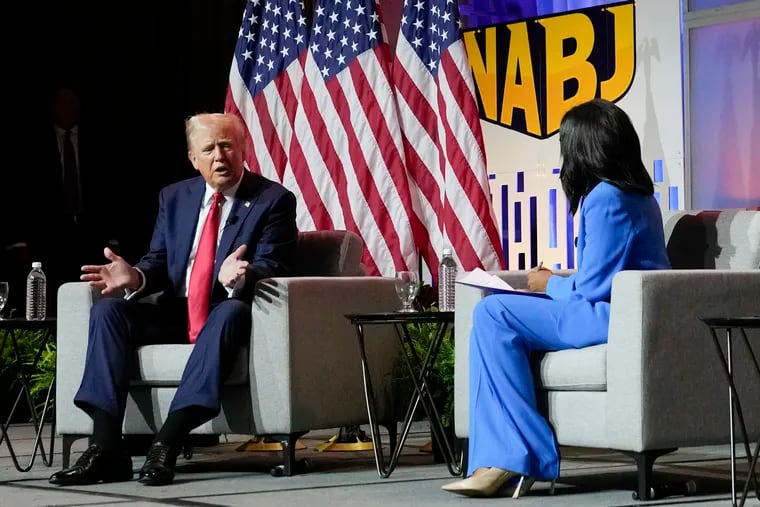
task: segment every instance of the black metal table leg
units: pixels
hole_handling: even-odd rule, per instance
[[[434,313],[426,315],[418,313],[413,315],[391,314],[367,314],[347,315],[356,327],[362,365],[363,382],[370,429],[377,471],[380,477],[388,478],[397,465],[417,408],[421,402],[429,418],[432,432],[444,448],[444,455],[449,471],[452,475],[461,475],[461,466],[456,459],[452,444],[444,431],[441,419],[428,384],[428,380],[439,352],[444,337],[453,319],[453,314],[447,315]],[[400,438],[390,450],[391,454],[387,465],[385,464],[376,414],[376,406],[370,371],[366,354],[364,328],[364,324],[393,324],[401,344],[403,360],[415,387],[403,420]],[[425,357],[420,359],[416,352],[407,326],[413,323],[433,323],[437,325],[434,337],[425,353]]]
[[[456,459],[452,444],[446,434],[437,408],[427,382],[431,373],[441,347],[443,339],[449,327],[449,322],[439,322],[433,339],[422,361],[418,357],[406,324],[402,323],[396,323],[396,331],[402,343],[402,348],[405,352],[403,355],[407,369],[414,383],[414,392],[412,402],[416,408],[417,404],[421,401],[430,422],[431,429],[435,437],[443,446],[444,457],[449,471],[452,475],[461,475],[461,469]],[[404,345],[404,341],[408,346],[408,354]],[[409,415],[409,424],[411,424],[411,415]],[[402,438],[406,436],[404,431]]]
[[[356,326],[362,366],[363,383],[369,421],[370,433],[373,445],[373,451],[378,475],[382,478],[387,478],[392,472],[396,465],[397,459],[394,461],[392,456],[387,468],[384,462],[380,434],[379,426],[376,420],[376,407],[370,372],[366,354],[363,324],[357,322]],[[405,435],[402,435],[401,440],[396,444],[396,448],[400,449]],[[392,455],[395,455],[395,449],[391,449]]]
[[[760,443],[760,438],[752,455],[740,398],[734,382],[732,329],[739,329],[748,353],[760,381],[760,366],[747,337],[745,327],[760,327],[760,318],[753,317],[751,318],[701,319],[709,326],[712,339],[729,387],[729,424],[731,471],[731,498],[733,507],[743,507],[747,498],[750,484],[754,484],[755,494],[760,500],[760,490],[755,469]],[[748,476],[745,482],[739,502],[737,504],[736,474],[735,428],[734,415],[738,420],[746,458],[749,465]],[[724,355],[716,329],[726,329],[726,351]]]
[[[18,365],[19,371],[11,386],[18,383],[18,393],[5,421],[0,424],[0,445],[4,441],[8,448],[11,459],[16,469],[20,472],[27,472],[33,467],[38,451],[45,466],[52,466],[54,450],[55,432],[55,422],[52,423],[49,449],[47,453],[42,438],[46,418],[53,406],[54,378],[47,390],[42,411],[38,417],[31,394],[31,378],[23,364],[23,360],[15,331],[17,329],[25,329],[42,330],[44,335],[29,368],[34,369],[39,362],[43,352],[53,335],[52,330],[55,326],[55,320],[37,321],[22,321],[18,319],[0,321],[5,332],[3,341],[0,345],[0,351],[10,342],[14,362]],[[30,412],[35,433],[35,440],[29,461],[25,466],[21,465],[8,432],[11,422],[20,402],[23,396]]]

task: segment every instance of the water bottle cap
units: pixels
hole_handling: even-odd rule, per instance
[[[42,267],[42,263],[40,262],[33,262],[32,264],[32,268],[35,269],[40,269]]]
[[[442,253],[444,256],[448,255],[452,255],[452,249],[450,248],[445,248],[442,251]]]

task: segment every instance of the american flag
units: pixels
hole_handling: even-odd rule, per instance
[[[393,71],[400,118],[405,139],[407,169],[410,177],[415,212],[427,231],[428,241],[419,241],[427,266],[437,266],[440,252],[450,244],[461,267],[467,272],[477,267],[488,270],[504,269],[504,259],[493,211],[487,177],[483,140],[471,71],[461,37],[457,4],[455,0],[405,0]]]
[[[404,165],[404,150],[390,78],[391,56],[374,0],[325,0],[315,5],[310,32],[303,22],[302,6],[294,0],[250,0],[245,10],[230,77],[226,110],[238,112],[247,124],[254,150],[247,163],[251,169],[281,182],[296,193],[300,203],[298,221],[300,229],[349,229],[359,234],[365,242],[364,263],[369,274],[393,275],[395,271],[416,267],[417,259],[410,217],[414,217],[408,181]]]
[[[250,139],[247,161],[249,169],[283,184],[296,194],[299,203],[308,203],[308,209],[299,207],[298,224],[302,230],[331,229],[333,225],[324,209],[311,176],[302,166],[292,167],[290,159],[304,159],[299,145],[293,138],[293,129],[303,77],[303,63],[308,45],[308,23],[302,12],[302,4],[293,0],[250,0],[246,5],[235,49],[224,110],[240,115],[247,126]]]
[[[296,115],[295,134],[307,159],[291,163],[308,166],[334,227],[349,229],[361,235],[366,246],[363,261],[369,274],[392,275],[396,271],[416,266],[416,254],[410,220],[412,206],[403,155],[403,148],[390,76],[391,56],[374,0],[324,0],[317,3],[314,10],[310,41],[304,68],[305,81],[301,91],[301,106]]]

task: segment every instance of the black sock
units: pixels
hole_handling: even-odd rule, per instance
[[[193,406],[189,406],[169,413],[167,419],[162,427],[155,437],[154,442],[161,442],[175,448],[181,447],[184,443],[190,431],[210,419],[208,409],[203,407]]]
[[[99,445],[105,449],[113,450],[121,446],[122,433],[121,435],[121,421],[116,418],[107,412],[97,408],[93,408],[89,414],[93,421],[94,430],[92,439],[94,443]]]

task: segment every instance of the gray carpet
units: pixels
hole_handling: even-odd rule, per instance
[[[682,449],[658,460],[655,470],[656,481],[681,487],[692,480],[697,490],[690,496],[679,495],[643,503],[631,499],[636,485],[636,471],[631,459],[617,452],[580,448],[563,448],[561,476],[551,496],[548,483],[537,483],[529,496],[516,500],[504,498],[488,499],[469,499],[441,491],[440,486],[457,479],[449,475],[445,464],[435,464],[431,455],[419,450],[428,440],[427,428],[422,422],[414,427],[396,470],[387,480],[377,477],[372,451],[346,452],[318,452],[313,449],[332,435],[333,431],[315,432],[305,435],[302,441],[307,448],[296,453],[299,459],[308,459],[311,472],[291,477],[271,477],[270,470],[280,462],[276,453],[235,451],[248,436],[230,436],[217,446],[196,448],[191,460],[179,460],[175,484],[165,487],[146,487],[135,481],[82,487],[54,487],[47,482],[47,477],[60,467],[60,443],[57,447],[53,468],[44,467],[39,458],[30,472],[18,473],[13,466],[4,442],[0,447],[0,507],[73,506],[290,506],[316,507],[365,506],[499,505],[516,502],[520,506],[562,506],[605,507],[677,505],[730,505],[730,472],[727,446]],[[11,428],[13,442],[27,462],[32,445],[31,429]],[[87,443],[84,439],[75,444],[75,459]],[[760,501],[753,495],[746,505],[760,506]],[[746,475],[747,465],[745,461],[739,468],[741,478]],[[135,471],[142,465],[142,456],[133,460]]]

